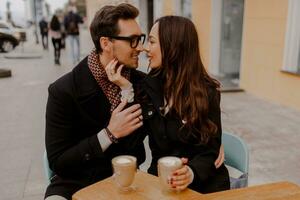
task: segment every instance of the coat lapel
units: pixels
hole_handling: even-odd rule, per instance
[[[111,105],[109,101],[97,83],[89,69],[87,62],[87,58],[86,58],[76,67],[73,69],[75,87],[74,88],[78,105],[80,110],[85,117],[94,124],[98,126],[104,126],[108,123],[110,116],[110,109]]]
[[[158,113],[161,113],[162,108],[164,104],[163,89],[162,84],[162,80],[157,76],[149,76],[149,75],[144,79],[145,81],[145,89],[151,100],[154,106]]]

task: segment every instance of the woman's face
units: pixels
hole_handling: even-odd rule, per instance
[[[159,29],[158,23],[155,23],[152,28],[149,34],[148,43],[147,48],[145,49],[147,52],[147,56],[149,60],[149,67],[152,68],[157,68],[161,66],[162,64],[162,58],[160,45],[159,40],[158,27]]]

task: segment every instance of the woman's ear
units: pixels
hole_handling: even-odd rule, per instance
[[[99,41],[100,43],[100,47],[101,45],[102,50],[107,52],[111,51],[112,46],[111,48],[111,42],[108,37],[100,37]]]

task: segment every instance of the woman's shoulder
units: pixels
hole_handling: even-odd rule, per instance
[[[209,101],[214,100],[220,100],[220,89],[212,86],[208,86],[207,89],[207,93],[208,99]]]

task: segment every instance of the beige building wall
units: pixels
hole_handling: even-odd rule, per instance
[[[200,48],[201,56],[203,63],[206,68],[209,66],[210,47],[211,19],[211,0],[192,0],[192,20],[194,23],[196,27],[198,33],[199,39],[199,44]],[[178,1],[174,0],[164,0],[163,7],[163,15],[175,15],[177,12],[176,3],[178,3]]]
[[[174,15],[175,13],[175,4],[174,0],[163,0],[163,6],[162,4],[163,8],[163,15]]]
[[[211,19],[211,0],[192,0],[192,20],[194,23],[198,32],[200,49],[202,60],[205,67],[209,67],[210,45],[210,41],[211,25],[210,27]],[[167,15],[176,15],[178,11],[177,5],[178,7],[178,1],[176,0],[163,0],[162,8],[162,16]]]
[[[240,87],[244,89],[248,92],[260,97],[285,105],[293,107],[300,110],[300,76],[293,75],[281,72],[284,53],[286,26],[287,22],[288,4],[288,0],[245,0],[244,29],[243,35],[242,52]]]
[[[117,5],[117,4],[126,2],[127,3],[132,3],[134,6],[138,0],[84,0],[86,1],[87,11],[87,15],[88,25],[90,24],[95,14],[99,9],[105,5]]]
[[[209,65],[210,51],[210,47],[211,27],[211,0],[192,0],[192,20],[194,23],[196,27],[198,33],[199,41],[200,52],[203,64],[207,69]]]

